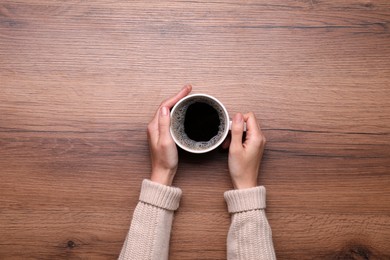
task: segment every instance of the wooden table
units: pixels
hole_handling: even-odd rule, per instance
[[[268,140],[259,182],[267,187],[267,215],[272,228],[277,259],[390,259],[390,2],[385,0],[285,1],[140,1],[103,0],[99,1],[1,0],[0,8],[0,259],[114,259],[118,256],[136,205],[142,179],[149,177],[150,166],[146,127],[160,101],[177,92],[186,83],[193,83],[195,93],[207,93],[219,98],[231,113],[255,111]],[[230,221],[222,194],[232,187],[228,174],[226,152],[215,151],[205,157],[181,153],[179,171],[174,184],[182,188],[184,194],[180,208],[175,217],[170,250],[171,259],[226,259],[225,240]]]

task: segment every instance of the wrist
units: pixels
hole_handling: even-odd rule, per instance
[[[253,188],[258,186],[257,183],[253,184],[253,183],[235,184],[233,182],[234,189],[240,190],[238,189],[244,189]]]
[[[236,180],[232,179],[234,180],[232,181],[234,189],[244,189],[253,188],[258,186],[257,181],[257,179],[249,180]]]
[[[150,180],[154,182],[168,186],[171,186],[173,181],[174,175],[175,177],[176,170],[152,170],[152,172]]]

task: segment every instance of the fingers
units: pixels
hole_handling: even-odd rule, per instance
[[[157,141],[159,137],[159,132],[160,116],[162,112],[162,107],[167,107],[168,111],[172,107],[181,99],[189,94],[192,90],[192,86],[190,85],[186,85],[174,96],[162,102],[162,103],[156,112],[154,117],[148,126],[148,133],[149,139],[153,142],[157,142]],[[164,125],[167,122],[163,122]],[[168,116],[168,120],[170,119]]]
[[[186,85],[174,96],[162,102],[161,107],[164,106],[169,108],[169,109],[173,107],[178,101],[186,96],[191,92],[192,88],[192,86],[190,85]]]
[[[244,120],[246,123],[247,128],[247,132],[246,139],[248,139],[261,135],[261,131],[259,125],[255,116],[252,112],[248,112],[250,113],[244,114]]]
[[[247,127],[246,139],[244,143],[244,147],[245,146],[249,144],[260,145],[265,143],[265,138],[262,132],[255,115],[251,112],[244,115],[244,120],[246,121]]]
[[[253,132],[257,133],[261,132],[261,131],[256,118],[252,111],[248,113],[244,114],[244,119],[247,125],[247,130]]]
[[[170,109],[181,99],[188,95],[192,90],[192,86],[190,85],[185,85],[176,95],[168,99],[163,101],[160,106],[155,115],[154,119],[158,119],[159,114],[158,116],[159,110],[164,106],[169,108],[167,109]]]
[[[244,128],[244,119],[242,114],[239,113],[234,116],[232,123],[231,136],[231,140],[230,149],[235,150],[241,149],[243,147],[242,144],[242,140]]]
[[[163,142],[171,139],[170,130],[170,118],[169,111],[168,107],[164,106],[159,110],[158,129],[159,127],[159,141],[162,140]]]
[[[155,117],[148,125],[147,130],[149,141],[152,143],[156,143],[158,141],[159,133],[158,121]]]

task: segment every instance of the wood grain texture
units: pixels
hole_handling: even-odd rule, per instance
[[[327,1],[307,0],[285,1],[131,1],[111,0],[95,1],[21,0],[15,1],[1,0],[0,8],[0,259],[115,259],[120,251],[138,198],[141,180],[148,177],[150,169],[146,136],[146,126],[160,101],[173,94],[185,83],[193,83],[195,92],[213,94],[226,105],[230,113],[254,111],[268,140],[259,182],[267,187],[267,215],[272,228],[277,259],[390,259],[390,1],[346,0]],[[171,259],[226,259],[225,241],[230,221],[223,198],[223,192],[231,188],[227,167],[227,153],[216,151],[206,156],[195,156],[181,153],[179,169],[175,184],[183,189],[184,197],[175,218],[170,249]]]

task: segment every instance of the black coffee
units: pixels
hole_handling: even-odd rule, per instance
[[[184,125],[184,130],[188,137],[189,138],[197,142],[206,142],[218,134],[219,130],[220,120],[218,113],[213,107],[208,104],[200,102],[196,102],[188,106],[185,116]]]

